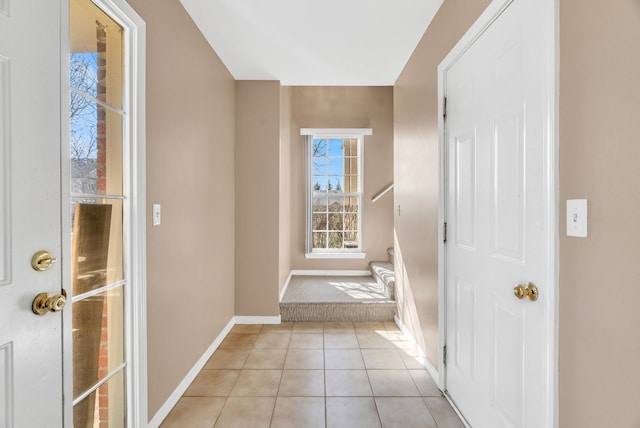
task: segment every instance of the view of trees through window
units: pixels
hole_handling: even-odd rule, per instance
[[[360,249],[360,238],[359,233],[361,196],[359,171],[360,159],[359,140],[351,138],[347,139],[337,138],[326,139],[322,138],[314,138],[311,145],[312,165],[312,234],[313,250],[332,249]]]
[[[70,91],[70,148],[72,175],[72,193],[96,194],[97,166],[96,162],[98,152],[97,147],[98,105],[89,98],[85,94],[95,98],[98,90],[97,65],[97,51],[87,53],[71,53],[70,58],[70,85],[75,90]]]

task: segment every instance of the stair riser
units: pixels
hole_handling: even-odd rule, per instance
[[[359,322],[382,321],[393,321],[396,310],[396,303],[368,304],[343,304],[320,303],[316,304],[280,304],[282,321],[348,321]]]
[[[395,292],[394,294],[395,286],[395,282],[393,281],[387,284],[384,281],[381,277],[374,272],[372,272],[372,277],[373,275],[376,280],[377,284],[383,289],[386,296],[388,296],[389,300],[395,300]]]

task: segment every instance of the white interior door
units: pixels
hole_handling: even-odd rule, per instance
[[[443,72],[446,101],[446,217],[447,221],[446,268],[446,342],[447,348],[446,389],[472,427],[490,428],[509,427],[539,428],[551,425],[551,344],[554,339],[550,333],[550,297],[554,290],[552,270],[553,229],[551,171],[550,97],[553,21],[547,2],[532,0],[514,0],[476,37],[460,55],[450,60]],[[535,302],[524,295],[514,296],[514,285],[521,284],[523,294],[528,283],[534,284],[539,294]]]
[[[61,263],[56,263],[44,271],[37,271],[31,267],[31,258],[38,250],[47,250],[55,258],[61,257],[60,137],[61,80],[60,47],[61,6],[58,1],[0,0],[0,154],[0,315],[0,427],[62,427],[62,388],[61,313],[48,313],[39,317],[32,312],[32,302],[39,293],[46,292],[55,295],[61,293]]]

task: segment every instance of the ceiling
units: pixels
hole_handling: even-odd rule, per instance
[[[393,85],[443,0],[202,0],[180,0],[208,41],[236,80],[279,80],[284,85],[370,85],[374,86]]]

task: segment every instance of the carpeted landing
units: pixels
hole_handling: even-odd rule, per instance
[[[396,303],[393,297],[393,291],[384,282],[377,279],[373,276],[293,276],[280,304],[282,321],[392,321],[396,310]]]

